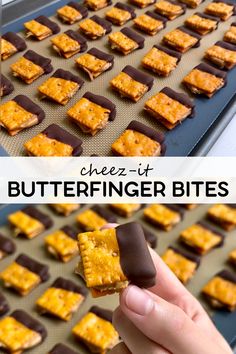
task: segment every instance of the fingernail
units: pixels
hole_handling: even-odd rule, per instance
[[[144,316],[148,315],[153,309],[154,305],[154,302],[152,298],[145,292],[141,289],[135,286],[129,286],[125,292],[124,291],[125,299],[125,303],[129,310],[139,315]]]

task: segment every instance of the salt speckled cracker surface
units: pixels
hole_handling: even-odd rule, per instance
[[[99,155],[111,155],[111,145],[121,134],[125,129],[130,121],[135,117],[141,122],[159,131],[168,132],[164,127],[143,111],[145,101],[166,86],[168,86],[177,91],[184,91],[184,89],[180,84],[183,78],[194,66],[198,65],[203,57],[205,50],[215,43],[218,40],[222,40],[225,32],[236,17],[232,17],[225,22],[221,22],[217,30],[202,38],[200,47],[196,49],[192,49],[184,55],[176,70],[168,78],[159,78],[154,73],[153,77],[155,78],[153,87],[137,104],[127,99],[122,99],[114,92],[109,88],[109,81],[119,73],[128,64],[140,69],[141,67],[140,62],[142,57],[151,49],[154,44],[160,44],[162,38],[164,34],[177,27],[183,25],[185,19],[197,11],[201,13],[211,0],[206,0],[195,9],[187,9],[186,13],[173,21],[168,21],[166,28],[154,36],[149,36],[141,32],[139,32],[145,39],[145,44],[144,48],[134,52],[125,57],[109,48],[107,35],[101,39],[93,41],[88,40],[88,49],[96,46],[99,50],[115,55],[115,61],[113,69],[104,73],[92,82],[85,73],[77,69],[74,61],[81,53],[69,59],[64,59],[52,50],[50,40],[54,37],[52,36],[40,42],[30,39],[25,40],[29,48],[44,56],[52,59],[52,63],[54,70],[61,68],[68,70],[84,79],[85,83],[81,90],[75,95],[65,107],[60,106],[47,100],[39,101],[37,87],[43,83],[50,75],[41,77],[29,86],[17,79],[12,77],[9,66],[22,56],[22,52],[16,54],[2,63],[2,72],[8,79],[10,78],[15,87],[15,91],[11,95],[4,97],[2,101],[5,102],[20,93],[26,95],[40,105],[46,111],[46,119],[39,125],[24,131],[13,137],[9,137],[7,133],[2,130],[0,134],[1,145],[5,148],[8,153],[15,156],[25,154],[23,144],[32,137],[39,133],[49,125],[55,123],[66,129],[83,140],[83,156],[89,156],[95,153]],[[115,120],[111,122],[100,132],[96,136],[92,136],[82,133],[80,128],[66,119],[66,112],[71,107],[83,96],[86,91],[90,91],[96,94],[100,94],[108,98],[117,105],[117,116]],[[78,23],[71,25],[62,24],[60,20],[55,15],[50,18],[60,26],[62,32],[71,29],[76,31],[78,28]],[[154,4],[144,9],[135,8],[135,12],[137,16],[144,13],[148,10],[153,12]],[[103,18],[105,13],[115,4],[114,0],[114,4],[95,13]],[[112,31],[120,30],[122,27],[113,26]],[[132,20],[125,26],[133,28]],[[89,17],[93,16],[94,12],[89,11]],[[185,144],[182,139],[179,144]],[[193,119],[201,119],[201,117],[197,117]],[[145,73],[149,72],[142,69]],[[181,129],[180,125],[177,129]]]
[[[81,306],[79,310],[68,323],[45,316],[40,316],[35,310],[35,303],[40,296],[46,291],[56,278],[60,276],[73,281],[78,285],[84,284],[79,277],[73,273],[78,261],[78,257],[76,257],[70,262],[65,264],[55,259],[45,252],[44,243],[44,237],[66,225],[76,225],[76,215],[91,206],[83,206],[76,212],[67,217],[59,216],[48,206],[38,206],[38,209],[51,216],[54,221],[54,226],[38,237],[32,240],[22,239],[18,238],[13,240],[17,246],[17,252],[0,261],[0,269],[4,269],[7,265],[11,264],[18,254],[24,252],[34,259],[48,265],[51,276],[47,282],[41,284],[32,293],[25,297],[22,297],[1,287],[0,291],[4,294],[8,301],[11,308],[10,313],[17,308],[21,308],[45,325],[48,331],[48,336],[45,342],[38,347],[27,352],[30,354],[47,354],[54,345],[61,342],[70,347],[80,354],[90,354],[87,350],[77,342],[71,332],[73,328],[79,321],[89,310],[94,305],[110,309],[114,309],[118,304],[118,295],[111,295],[99,298],[92,299],[90,293]],[[233,271],[233,267],[226,263],[229,253],[236,248],[236,231],[226,232],[225,243],[223,247],[215,249],[202,257],[201,263],[196,273],[187,286],[190,291],[202,301],[203,299],[200,295],[200,291],[215,274],[225,268],[227,268]],[[151,231],[158,236],[158,252],[161,256],[169,245],[175,246],[179,249],[184,249],[177,241],[179,235],[181,231],[192,225],[205,217],[209,206],[202,205],[191,211],[186,211],[184,220],[180,223],[170,232],[163,231],[151,225],[142,218],[143,212],[143,207],[130,219],[118,217],[118,223],[126,223],[132,220],[140,221],[145,228]],[[11,229],[6,225],[0,226],[0,233],[10,238],[12,237]],[[202,304],[211,311],[206,301]],[[110,206],[104,206],[106,209]],[[219,231],[223,231],[216,227]]]

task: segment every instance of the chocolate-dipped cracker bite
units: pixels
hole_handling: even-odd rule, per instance
[[[76,219],[79,225],[83,230],[88,231],[92,231],[99,230],[108,223],[116,223],[117,219],[115,215],[108,210],[98,205],[96,205],[91,208],[86,210],[79,214],[78,214]]]
[[[38,91],[40,92],[42,99],[46,98],[50,100],[54,101],[62,105],[66,105],[69,101],[83,85],[84,81],[79,77],[75,75],[68,71],[61,69],[57,69],[51,77],[38,87]]]
[[[169,231],[174,228],[177,224],[181,222],[184,216],[184,212],[181,208],[171,204],[153,204],[144,209],[144,216],[147,221],[156,226],[166,231]]]
[[[131,204],[126,203],[122,204],[110,204],[109,206],[113,212],[114,211],[117,214],[123,217],[129,218],[133,216],[134,213],[138,211],[141,207],[141,204]]]
[[[84,71],[88,74],[90,79],[92,80],[96,78],[104,72],[108,70],[111,70],[114,64],[114,56],[110,54],[103,52],[97,48],[93,47],[86,53],[82,55],[78,58],[76,60],[76,64],[80,69]]]
[[[236,228],[236,204],[216,204],[212,206],[211,206],[208,211],[207,213],[207,217],[212,221],[227,231],[230,231]]]
[[[8,216],[8,220],[13,227],[16,236],[24,236],[31,239],[37,236],[46,230],[53,226],[53,222],[50,217],[39,210],[32,206],[27,206],[21,210],[13,213]]]
[[[20,37],[20,36],[13,32],[8,32],[4,34],[3,34],[1,38],[1,60],[3,60],[3,61],[7,59],[13,55],[18,52],[23,51],[27,48],[26,44],[23,38]]]
[[[155,11],[161,15],[165,16],[166,17],[170,20],[174,20],[176,18],[180,16],[186,12],[186,5],[173,0],[159,0],[155,5]]]
[[[50,204],[50,206],[57,214],[65,216],[68,216],[79,209],[80,208],[80,204],[71,204],[63,203],[59,203],[57,204]]]
[[[57,11],[57,15],[62,21],[71,25],[75,23],[88,16],[88,11],[86,7],[76,2],[72,1],[70,2],[69,2],[64,6],[58,9]]]
[[[86,92],[80,100],[73,106],[69,109],[67,113],[70,120],[80,127],[81,130],[85,133],[91,134],[93,136],[107,125],[108,121],[114,121],[116,114],[116,106],[111,101],[104,97],[99,95],[96,95],[90,92]]]
[[[204,95],[210,98],[219,90],[226,85],[227,81],[227,73],[212,66],[204,63],[202,63],[193,68],[192,71],[186,76],[185,76],[182,82],[192,93]]]
[[[198,34],[190,30],[187,27],[181,26],[167,33],[163,36],[162,42],[171,48],[172,48],[179,52],[184,53],[193,48],[199,47],[200,45],[201,36]]]
[[[178,249],[175,247],[170,246],[165,252],[162,256],[162,259],[183,284],[187,284],[189,280],[193,277],[196,271],[200,264],[200,257],[191,254],[185,251]]]
[[[121,26],[123,25],[130,20],[135,18],[136,16],[134,9],[130,6],[126,4],[119,2],[117,2],[114,6],[114,7],[107,11],[105,15],[106,15],[106,19],[116,25]]]
[[[29,37],[33,37],[40,41],[46,39],[46,38],[52,36],[50,35],[56,34],[60,32],[60,28],[57,24],[46,17],[44,16],[40,16],[23,24],[26,30],[26,36]]]
[[[76,324],[72,330],[72,332],[77,340],[84,343],[92,353],[103,353],[105,354],[117,344],[119,340],[119,335],[112,324],[112,311],[101,308],[97,306],[93,306],[85,316]]]
[[[10,136],[14,136],[24,129],[29,128],[42,122],[45,117],[45,114],[43,110],[26,96],[22,95],[15,96],[16,97],[0,106],[0,125],[7,131]]]
[[[125,55],[127,55],[134,51],[134,50],[143,48],[145,39],[141,36],[135,31],[130,28],[127,27],[123,28],[118,32],[115,32],[111,33],[108,37],[109,43],[112,49],[114,49],[124,54]]]
[[[222,21],[226,21],[228,19],[232,16],[236,14],[236,5],[233,1],[225,0],[213,0],[210,4],[209,3],[205,9],[205,13],[215,16],[219,17]]]
[[[205,0],[180,0],[180,2],[186,4],[187,7],[192,8],[196,8]]]
[[[82,33],[91,39],[94,40],[103,36],[111,32],[112,28],[112,24],[108,21],[96,15],[95,15],[90,18],[84,20],[79,24],[79,28]]]
[[[234,266],[236,266],[236,249],[232,250],[229,254],[229,258],[228,259],[229,263],[233,265]]]
[[[8,80],[5,76],[1,74],[0,77],[0,97],[6,96],[10,94],[14,91],[14,87],[10,80]]]
[[[7,256],[12,254],[15,253],[16,249],[16,247],[13,241],[10,239],[6,237],[1,234],[0,235],[0,260]]]
[[[77,354],[77,352],[76,352],[67,346],[61,343],[59,343],[55,345],[48,353],[49,354]]]
[[[217,247],[223,246],[225,236],[207,223],[202,221],[195,224],[182,231],[180,234],[179,240],[186,246],[195,252],[201,255],[205,254]]]
[[[217,29],[218,28],[218,24],[220,20],[218,17],[213,16],[198,12],[197,12],[185,20],[184,24],[189,28],[194,31],[200,34],[201,35],[205,35]]]
[[[84,5],[86,5],[89,9],[93,11],[97,11],[111,5],[112,4],[112,0],[84,0]]]
[[[42,56],[31,50],[29,50],[14,63],[10,66],[13,76],[20,78],[23,81],[27,84],[31,84],[32,83],[40,77],[45,74],[52,72],[53,68],[51,64],[51,59]]]
[[[46,236],[44,240],[46,249],[52,256],[65,263],[68,262],[72,259],[78,254],[77,239],[78,230],[75,229],[68,225],[67,225],[56,231]]]
[[[85,38],[77,32],[72,30],[68,30],[56,36],[51,39],[52,46],[55,51],[58,52],[60,56],[62,56],[67,59],[70,58],[76,54],[87,50],[87,42]]]
[[[206,284],[202,290],[203,294],[209,302],[214,308],[224,308],[230,311],[234,311],[236,308],[236,274],[228,270],[223,270],[218,273]]]
[[[45,314],[51,315],[65,321],[69,321],[74,313],[77,312],[82,303],[87,295],[88,291],[85,287],[79,286],[70,280],[59,277],[54,282],[42,295],[36,302],[37,308],[40,314],[44,315]]]
[[[234,44],[236,44],[236,22],[233,22],[230,26],[230,27],[226,32],[224,35],[224,41]]]
[[[165,151],[165,147],[164,142],[165,138],[163,134],[145,125],[140,122],[133,120],[127,127],[126,129],[120,136],[112,145],[112,151],[114,155],[123,156],[157,156],[164,155]]]
[[[38,156],[40,157],[45,156],[49,157],[62,156],[66,157],[67,156],[77,156],[81,155],[83,150],[82,147],[82,140],[55,124],[52,124],[40,133],[29,140],[25,142],[24,146],[26,150],[28,155],[33,156]]]
[[[148,34],[149,35],[153,36],[166,27],[167,18],[157,14],[156,13],[151,11],[148,11],[134,19],[134,25],[140,30]]]
[[[110,84],[113,90],[117,91],[122,97],[126,97],[130,99],[135,102],[139,101],[144,95],[147,92],[153,87],[154,78],[133,67],[128,64],[119,74],[110,81]]]
[[[0,337],[1,347],[8,352],[12,354],[20,354],[29,349],[33,348],[41,343],[45,340],[47,336],[47,332],[45,327],[37,320],[30,316],[29,314],[22,310],[16,310],[8,316],[4,318],[0,321]]]
[[[155,3],[157,1],[155,0],[130,0],[130,3],[134,5],[135,5],[140,8],[144,8],[149,6]]]
[[[41,283],[47,281],[50,277],[49,273],[49,269],[47,265],[38,262],[28,256],[24,254],[20,254],[15,260],[15,261],[6,268],[0,273],[0,279],[2,280],[5,287],[13,289],[17,292],[22,296],[26,296]]]
[[[176,68],[181,59],[181,54],[178,52],[160,45],[154,45],[152,49],[143,57],[142,62],[142,66],[149,70],[154,72],[161,76],[169,76],[172,71]]]
[[[229,70],[233,68],[236,64],[236,45],[231,44],[223,41],[217,41],[213,46],[206,50],[204,57],[204,58],[208,60],[217,66],[221,69],[225,69]]]
[[[147,100],[144,107],[147,112],[156,119],[168,129],[170,130],[174,128],[184,120],[189,117],[190,118],[194,117],[195,111],[195,106],[193,101],[186,94],[177,92],[168,87],[165,87],[158,93]]]
[[[9,305],[4,295],[0,292],[0,317],[6,314],[10,309]]]
[[[132,222],[130,223],[121,225],[116,228],[84,233],[79,234],[78,239],[79,250],[81,258],[78,268],[78,272],[85,280],[87,286],[91,291],[93,297],[97,297],[118,292],[127,287],[130,282],[140,287],[147,288],[151,287],[155,284],[156,278],[156,271],[148,249],[147,244],[142,227],[139,223]],[[137,258],[139,261],[137,265]]]

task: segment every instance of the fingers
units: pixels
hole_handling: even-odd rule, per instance
[[[109,350],[109,354],[131,354],[131,353],[127,347],[122,341],[121,343],[120,343],[114,347],[110,352]]]
[[[190,318],[178,307],[156,296],[156,302],[147,292],[142,290],[135,286],[130,286],[121,294],[121,310],[136,327],[146,336],[152,341],[158,343],[161,347],[165,348],[169,351],[178,354],[193,354],[200,352],[203,354],[207,353],[202,350],[202,344],[204,341],[203,334]],[[201,347],[198,346],[200,341]]]
[[[169,352],[164,349],[160,346],[152,341],[148,338],[136,328],[132,322],[124,315],[124,314],[119,307],[113,314],[113,323],[116,329],[119,333],[121,337],[128,349],[132,354],[142,354],[146,353],[151,354],[169,354]],[[111,354],[120,354],[119,351]]]

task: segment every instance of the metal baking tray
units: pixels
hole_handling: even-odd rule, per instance
[[[228,75],[228,84],[211,99],[203,98],[195,98],[196,106],[196,115],[194,119],[188,119],[172,131],[168,131],[143,111],[144,102],[163,87],[168,86],[179,91],[184,90],[180,83],[182,79],[195,65],[199,64],[203,56],[204,51],[218,40],[222,39],[224,33],[233,20],[232,18],[225,22],[221,22],[217,30],[202,38],[200,48],[190,50],[188,53],[184,54],[178,68],[167,78],[160,78],[154,75],[155,79],[153,88],[136,104],[119,97],[109,88],[108,82],[128,64],[140,68],[140,62],[142,57],[153,45],[160,42],[163,34],[183,24],[185,19],[197,10],[188,9],[185,15],[181,16],[173,21],[169,21],[165,30],[152,37],[145,35],[145,47],[125,57],[110,50],[107,44],[107,37],[94,41],[88,41],[89,48],[95,46],[105,51],[114,53],[115,59],[115,64],[112,70],[103,74],[92,82],[82,73],[77,70],[74,63],[74,57],[67,60],[61,58],[50,49],[50,38],[40,42],[27,39],[28,48],[52,58],[54,69],[62,67],[76,73],[85,79],[85,85],[65,107],[45,101],[38,102],[46,112],[46,119],[39,125],[23,132],[14,137],[10,137],[4,132],[0,131],[0,144],[7,154],[15,156],[24,154],[23,143],[27,140],[41,131],[53,122],[60,125],[83,139],[84,155],[88,156],[94,153],[104,156],[111,154],[110,148],[112,143],[123,131],[132,119],[136,119],[166,134],[167,156],[205,155],[232,118],[235,111],[235,103],[236,83],[235,79],[236,69],[230,71]],[[87,91],[102,94],[113,101],[117,106],[118,113],[115,121],[108,124],[106,128],[93,137],[85,135],[74,125],[66,120],[66,111]],[[55,15],[56,9],[65,4],[67,0],[58,0],[49,2],[38,0],[33,3],[25,0],[16,0],[15,2],[3,7],[3,21],[2,32],[4,33],[9,30],[19,32],[23,30],[23,23],[41,14],[52,17],[55,21],[59,23],[62,31],[69,28],[78,29],[78,24],[72,26],[62,25]],[[37,101],[37,88],[47,77],[42,77],[29,86],[12,77],[9,70],[9,65],[14,62],[23,53],[19,53],[2,63],[2,72],[14,82],[15,90],[11,95],[4,98],[3,102],[20,93],[25,94]],[[202,11],[210,0],[206,0],[198,7],[197,11]],[[136,9],[137,16],[147,10]],[[107,8],[96,13],[102,17]],[[113,26],[113,32],[121,27]],[[132,22],[128,22],[127,27],[132,26]],[[153,6],[147,9],[152,10]],[[90,12],[90,16],[94,13]]]
[[[53,345],[60,341],[75,349],[80,353],[87,353],[85,349],[81,345],[76,342],[71,334],[71,329],[88,310],[94,304],[108,308],[113,309],[118,305],[118,295],[107,296],[102,298],[92,299],[90,295],[69,323],[65,323],[61,321],[44,316],[39,316],[35,310],[35,301],[53,281],[58,276],[62,276],[70,279],[78,283],[81,282],[80,278],[74,274],[74,271],[78,258],[66,264],[64,264],[50,257],[45,251],[43,244],[44,236],[66,224],[70,225],[74,225],[76,215],[81,211],[89,207],[89,205],[85,205],[78,211],[68,217],[58,216],[46,205],[37,206],[53,218],[54,224],[53,228],[32,240],[16,238],[15,242],[17,246],[17,252],[13,255],[4,259],[0,263],[0,270],[3,269],[14,260],[17,254],[23,252],[38,260],[49,265],[51,277],[47,282],[41,285],[26,297],[21,297],[12,292],[1,287],[0,289],[6,296],[10,304],[12,310],[19,308],[24,309],[40,320],[46,327],[48,331],[48,336],[45,342],[40,346],[29,352],[33,354],[44,354],[48,352]],[[236,345],[236,312],[232,313],[221,311],[213,312],[201,296],[200,291],[206,282],[218,271],[225,267],[230,269],[226,262],[228,253],[236,246],[236,231],[227,233],[224,247],[216,249],[202,257],[201,264],[196,274],[187,287],[196,296],[211,315],[218,328],[232,346]],[[185,217],[181,223],[170,232],[161,231],[150,225],[143,220],[143,208],[128,220],[137,220],[142,223],[145,227],[154,232],[158,238],[157,252],[161,255],[170,244],[174,245],[181,230],[189,226],[195,222],[204,218],[209,205],[202,205],[191,211],[186,211]],[[12,238],[12,233],[7,221],[7,215],[13,211],[21,209],[24,205],[2,205],[0,208],[0,233]],[[118,218],[118,223],[125,223],[128,219],[122,218]]]

